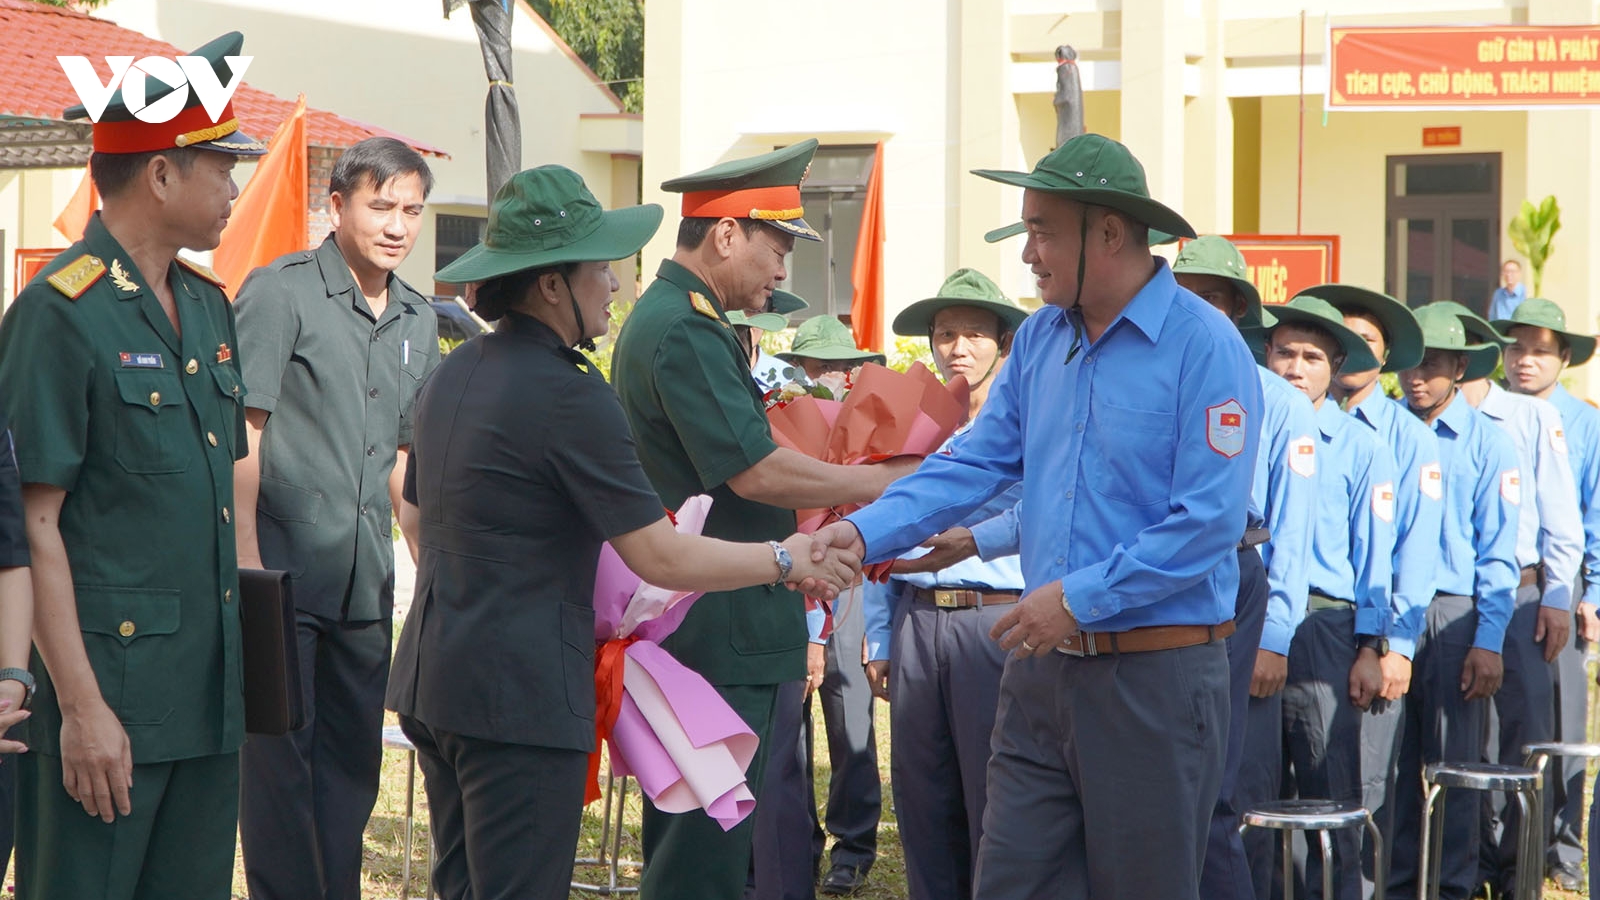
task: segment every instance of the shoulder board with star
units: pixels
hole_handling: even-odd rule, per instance
[[[107,272],[107,268],[99,258],[89,254],[85,254],[48,276],[46,280],[63,295],[72,300],[76,300]]]
[[[223,281],[212,269],[178,255],[175,260],[179,265],[220,289],[225,289],[226,285]]]
[[[691,305],[695,311],[710,318],[726,327],[726,324],[718,314],[716,308],[707,297],[697,292],[690,292],[688,295]]]

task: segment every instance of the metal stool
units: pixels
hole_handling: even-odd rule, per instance
[[[1442,795],[1446,789],[1457,788],[1481,791],[1503,791],[1515,794],[1521,811],[1516,864],[1517,870],[1513,900],[1539,900],[1543,879],[1543,847],[1536,844],[1542,829],[1542,776],[1533,769],[1507,765],[1462,763],[1433,763],[1424,767],[1424,783],[1426,788],[1420,848],[1419,893],[1420,900],[1438,900],[1440,884],[1443,844],[1444,804]],[[1475,805],[1470,813],[1475,820],[1479,812]]]
[[[604,896],[639,893],[638,885],[619,885],[619,867],[623,865],[638,869],[639,862],[620,859],[623,821],[630,777],[613,775],[608,772],[604,794],[602,832],[598,857],[581,857],[574,860],[577,865],[606,865],[608,879],[606,884],[592,884],[573,881],[570,886],[574,890],[593,892]]]
[[[1551,757],[1583,757],[1592,759],[1600,758],[1600,743],[1576,743],[1543,742],[1523,745],[1524,766],[1537,772],[1541,778],[1541,786],[1545,785],[1544,777],[1547,764]],[[1539,824],[1538,846],[1542,855],[1549,846],[1549,838],[1548,829],[1550,814],[1542,815]]]
[[[400,900],[409,900],[409,887],[411,878],[414,829],[414,816],[416,749],[398,725],[384,726],[382,733],[382,745],[385,750],[401,750],[407,753],[408,762],[403,871]],[[431,900],[433,896],[431,877],[432,848],[431,840],[427,855],[429,873],[426,879],[428,886],[426,897]]]
[[[1333,897],[1333,865],[1334,855],[1329,830],[1364,827],[1373,840],[1374,886],[1373,900],[1385,900],[1387,872],[1384,862],[1382,837],[1370,812],[1357,803],[1320,800],[1287,800],[1265,803],[1251,808],[1243,813],[1239,830],[1241,834],[1249,827],[1274,829],[1282,832],[1284,900],[1293,900],[1293,861],[1292,838],[1295,831],[1317,831],[1322,854],[1322,897]]]

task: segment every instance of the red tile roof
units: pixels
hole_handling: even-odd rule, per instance
[[[81,55],[91,60],[103,79],[110,76],[103,57],[117,55],[176,57],[186,51],[100,18],[27,0],[0,0],[0,116],[59,121],[63,110],[80,102],[55,57],[59,55]],[[442,157],[449,156],[443,150],[373,125],[307,106],[307,141],[312,146],[345,147],[372,136],[393,136],[423,153]],[[246,82],[234,94],[234,109],[244,132],[260,140],[268,140],[294,107],[294,102],[255,88]]]

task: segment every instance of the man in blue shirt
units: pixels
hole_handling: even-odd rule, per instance
[[[1584,660],[1590,642],[1600,639],[1600,622],[1595,618],[1600,595],[1600,414],[1595,408],[1567,391],[1558,381],[1566,367],[1583,365],[1592,357],[1596,344],[1594,336],[1568,332],[1563,310],[1552,301],[1536,298],[1522,302],[1508,318],[1490,323],[1513,340],[1503,351],[1509,391],[1550,401],[1561,416],[1560,430],[1547,435],[1553,444],[1566,449],[1576,485],[1583,530],[1583,556],[1580,586],[1576,590],[1575,639],[1559,653],[1554,668],[1556,701],[1555,740],[1566,742],[1587,741],[1588,683]],[[1581,865],[1583,850],[1581,838],[1585,769],[1583,757],[1564,757],[1551,761],[1549,807],[1546,811],[1550,842],[1547,852],[1548,875],[1562,890],[1581,890],[1584,883]],[[1600,897],[1600,883],[1593,883],[1590,895]],[[1595,881],[1600,882],[1600,867],[1596,867]]]
[[[1270,891],[1277,841],[1266,831],[1251,832],[1247,842],[1239,833],[1239,814],[1252,805],[1280,797],[1283,771],[1282,688],[1287,678],[1290,641],[1305,612],[1312,514],[1316,499],[1315,412],[1306,396],[1263,367],[1258,367],[1264,403],[1247,529],[1239,548],[1240,579],[1235,608],[1236,633],[1227,639],[1230,673],[1230,728],[1223,784],[1212,818],[1200,893],[1207,898],[1251,900]],[[1243,328],[1260,327],[1263,319],[1259,292],[1245,277],[1247,265],[1237,248],[1221,236],[1207,235],[1185,244],[1172,266],[1176,280]]]
[[[891,701],[891,777],[909,894],[919,900],[965,900],[971,896],[986,794],[985,776],[1005,654],[989,636],[989,630],[1021,595],[1024,583],[1016,546],[1015,515],[1005,515],[1021,492],[1013,487],[943,535],[931,553],[898,561],[891,581],[863,587],[869,681],[878,696]],[[894,334],[927,337],[936,367],[946,381],[960,374],[971,385],[969,422],[981,408],[1008,355],[1012,337],[1028,313],[1007,299],[990,279],[973,269],[960,269],[945,281],[936,296],[909,305],[891,323]],[[970,548],[979,558],[953,561],[956,543]],[[961,432],[946,445],[945,452],[964,438]]]
[[[1208,826],[1223,774],[1228,714],[1226,649],[1238,581],[1237,544],[1244,531],[1263,400],[1251,356],[1228,319],[1176,284],[1165,264],[1148,253],[1148,229],[1194,237],[1183,218],[1149,198],[1142,168],[1121,144],[1089,133],[1058,147],[1030,173],[979,171],[980,176],[1023,187],[1024,256],[1049,307],[1028,318],[975,426],[951,454],[931,457],[876,502],[815,535],[814,555],[830,545],[863,548],[873,561],[897,557],[1021,480],[1022,563],[1028,592],[990,631],[1005,651],[1015,651],[1002,678],[974,895],[989,898],[1033,897],[1048,889],[1066,896],[1197,898]]]
[[[1317,410],[1318,501],[1314,515],[1308,611],[1293,640],[1283,701],[1285,742],[1292,767],[1292,794],[1300,797],[1358,802],[1379,817],[1389,812],[1400,707],[1379,697],[1384,681],[1381,663],[1393,617],[1390,603],[1395,507],[1394,462],[1375,434],[1327,399],[1334,375],[1346,364],[1359,371],[1379,366],[1363,337],[1343,325],[1343,316],[1330,302],[1303,293],[1275,311],[1276,325],[1251,337],[1264,346],[1265,365],[1305,394]],[[1330,861],[1314,846],[1306,861],[1306,882],[1320,883],[1322,866],[1333,865],[1334,896],[1357,899],[1370,893],[1375,849],[1363,832],[1344,830],[1333,837],[1339,847]]]
[[[1497,365],[1498,351],[1494,345],[1468,343],[1460,318],[1452,309],[1432,303],[1416,310],[1426,352],[1420,364],[1399,374],[1408,407],[1436,433],[1445,490],[1439,561],[1436,572],[1436,594],[1428,610],[1409,697],[1398,768],[1409,775],[1396,783],[1396,811],[1389,893],[1397,897],[1416,892],[1422,799],[1420,779],[1410,777],[1429,762],[1479,760],[1484,747],[1486,700],[1498,690],[1504,674],[1501,653],[1519,579],[1515,559],[1521,483],[1515,448],[1508,437],[1460,396],[1458,383],[1487,375]],[[1443,831],[1442,896],[1466,899],[1477,884],[1480,831],[1476,814],[1448,818]]]
[[[1507,259],[1502,266],[1502,285],[1495,290],[1490,304],[1489,319],[1502,320],[1511,318],[1517,308],[1526,298],[1526,287],[1521,281],[1521,265],[1516,259]]]

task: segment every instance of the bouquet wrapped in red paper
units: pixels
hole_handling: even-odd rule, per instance
[[[703,809],[727,831],[751,813],[756,803],[744,777],[759,739],[702,676],[682,665],[656,643],[676,630],[699,593],[670,591],[650,585],[630,570],[608,542],[602,548],[595,579],[596,640],[597,744],[591,757],[586,803],[601,798],[596,782],[602,743],[609,746],[612,773],[633,776],[658,810],[671,813]],[[686,500],[672,521],[679,532],[700,534],[713,501],[701,494]]]

